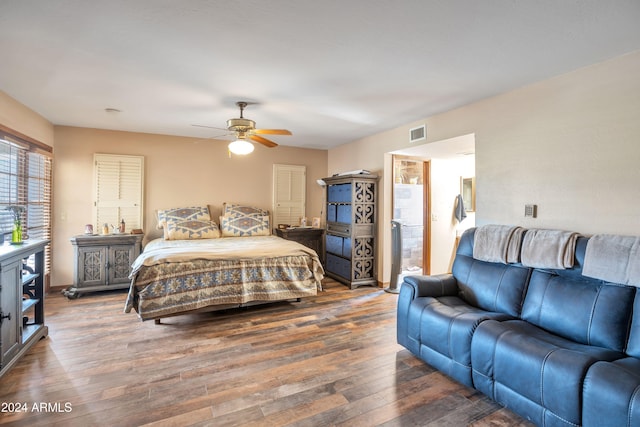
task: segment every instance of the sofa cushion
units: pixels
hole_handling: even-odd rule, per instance
[[[582,421],[585,426],[611,427],[624,426],[635,426],[640,425],[640,360],[630,357],[610,362],[598,362],[590,367],[584,380],[583,407],[583,416]]]
[[[582,408],[582,382],[590,366],[599,360],[614,360],[622,357],[623,353],[604,348],[581,344],[558,336],[521,320],[499,322],[488,320],[480,324],[473,335],[471,348],[474,386],[495,400],[534,422],[538,425],[573,426],[581,424]]]
[[[473,258],[473,241],[475,229],[466,230],[461,237],[456,257],[453,266],[452,272],[457,282],[460,297],[469,304],[487,311],[504,313],[517,318],[520,314],[524,295],[531,270],[519,265],[484,262]]]
[[[622,352],[625,349],[635,292],[633,288],[608,284],[596,280],[586,279],[580,280],[541,270],[533,270],[523,306],[521,318],[530,323],[565,338],[581,344],[603,347]]]
[[[434,298],[424,297],[419,305],[422,311],[411,319],[419,328],[410,328],[410,334],[419,334],[416,338],[420,344],[419,351],[419,357],[442,372],[468,386],[472,386],[471,363],[471,339],[474,331],[481,322],[488,319],[505,320],[513,318],[507,314],[490,312],[471,306],[458,297],[444,296],[445,297]]]
[[[628,355],[633,357],[640,358],[640,288],[635,288],[635,295],[632,320],[630,328],[628,341],[626,351]]]

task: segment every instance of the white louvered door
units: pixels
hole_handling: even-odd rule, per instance
[[[134,228],[143,229],[144,160],[143,156],[110,155],[106,154],[94,154],[94,229],[97,233],[101,232],[104,223],[117,227],[121,220],[125,220],[127,232]]]
[[[300,225],[300,218],[305,217],[306,190],[306,166],[273,164],[273,226],[275,229],[279,224]]]

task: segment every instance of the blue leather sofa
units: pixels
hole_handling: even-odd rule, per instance
[[[490,263],[473,259],[474,228],[466,231],[461,237],[451,274],[435,276],[410,276],[405,278],[400,290],[397,312],[397,341],[419,358],[460,382],[477,389],[516,413],[540,426],[640,426],[640,314],[633,318],[633,312],[640,313],[640,299],[637,288],[592,279],[581,275],[587,240],[581,236],[577,242],[574,268],[564,270],[527,268],[519,264]]]
[[[598,361],[590,367],[584,380],[583,395],[583,425],[590,426],[615,427],[620,426],[640,426],[640,290],[636,290],[636,296],[633,309],[634,314],[630,327],[630,332],[625,353],[627,357],[610,362]]]
[[[473,258],[473,233],[475,229],[467,232],[461,237],[453,267],[453,275],[425,276],[405,276],[399,295],[397,315],[397,341],[427,363],[465,385],[472,386],[471,343],[473,333],[481,322],[491,319],[500,321],[518,318],[531,270],[510,264],[490,263],[478,261]]]

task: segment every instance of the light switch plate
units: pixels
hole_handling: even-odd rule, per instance
[[[525,205],[525,217],[529,217],[536,218],[537,216],[537,205],[533,204],[529,204]]]

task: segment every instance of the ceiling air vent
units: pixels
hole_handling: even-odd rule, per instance
[[[426,125],[423,125],[418,127],[412,128],[410,130],[410,143],[414,143],[414,142],[426,139]]]

